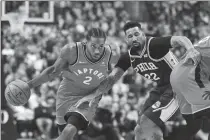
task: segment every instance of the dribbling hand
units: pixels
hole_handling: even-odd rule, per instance
[[[201,56],[200,52],[195,49],[196,48],[193,48],[189,50],[188,51],[184,61],[184,64],[189,64],[189,61],[193,61],[193,64],[196,65],[201,61]]]

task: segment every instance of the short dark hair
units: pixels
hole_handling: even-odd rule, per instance
[[[102,29],[98,28],[91,28],[88,32],[86,38],[88,40],[90,40],[91,37],[102,38],[104,38],[106,41],[106,34]]]
[[[135,21],[130,21],[125,24],[123,29],[125,33],[128,29],[135,27],[139,27],[137,28],[141,29],[141,24]]]

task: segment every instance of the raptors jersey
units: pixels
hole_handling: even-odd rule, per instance
[[[157,82],[157,86],[161,86],[168,85],[170,82],[170,74],[172,70],[172,69],[178,62],[176,58],[170,50],[164,57],[163,57],[157,60],[158,59],[153,59],[150,55],[149,49],[150,41],[154,38],[150,37],[151,38],[147,37],[145,45],[140,55],[137,52],[134,47],[129,50],[129,52],[131,64],[135,71],[140,74],[146,78],[154,81]]]
[[[60,97],[75,96],[83,96],[91,93],[91,91],[97,87],[107,76],[108,74],[108,70],[109,62],[111,55],[111,50],[109,46],[105,46],[105,49],[103,54],[102,55],[101,59],[94,63],[90,61],[87,57],[85,52],[85,48],[86,46],[80,42],[77,42],[77,48],[78,52],[77,59],[76,63],[68,66],[68,69],[62,72],[63,79],[58,90],[58,96]]]
[[[185,114],[193,114],[206,109],[210,107],[210,55],[210,36],[205,38],[196,44],[195,47],[201,54],[201,62],[197,65],[196,66],[192,64],[184,64],[184,59],[176,66],[172,72],[171,77],[171,84],[177,96],[180,101],[180,108],[182,113]]]

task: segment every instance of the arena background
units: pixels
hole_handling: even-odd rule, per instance
[[[27,140],[37,139],[48,140],[56,138],[58,134],[55,122],[55,100],[56,90],[60,82],[61,78],[56,79],[32,90],[32,94],[29,101],[26,105],[18,107],[11,106],[5,101],[4,94],[5,86],[10,82],[16,79],[20,79],[26,81],[33,78],[45,68],[53,64],[57,57],[60,49],[64,45],[71,42],[82,41],[85,39],[86,31],[92,27],[100,27],[106,32],[109,37],[107,42],[116,43],[121,47],[121,53],[125,52],[127,49],[122,28],[126,21],[131,20],[139,21],[142,25],[144,31],[149,35],[156,36],[179,35],[186,35],[193,43],[210,34],[210,2],[193,1],[191,2],[176,2],[158,1],[154,2],[118,1],[109,1],[105,2],[101,1],[88,1],[84,2],[80,1],[76,2],[70,1],[50,1],[3,1],[1,4],[2,8],[1,15],[1,93],[1,136],[2,140],[14,140],[18,139]],[[79,132],[75,139],[78,140],[106,140],[110,139],[131,140],[135,139],[133,130],[138,116],[137,112],[148,95],[148,91],[156,84],[142,78],[129,70],[125,76],[117,83],[113,87],[109,94],[105,95],[100,103],[96,117],[88,130],[84,132]],[[180,115],[166,123],[167,128],[166,135],[180,127],[186,124]],[[210,123],[205,121],[202,128],[196,136],[195,140],[207,140],[207,132],[210,128]],[[183,48],[178,48],[172,51],[179,57],[186,51]]]

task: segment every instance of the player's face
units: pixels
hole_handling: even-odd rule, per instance
[[[126,31],[126,39],[128,43],[128,45],[132,46],[133,47],[139,47],[137,48],[142,49],[144,45],[146,38],[144,32],[142,31],[137,27],[132,27],[134,28],[131,28],[127,30]]]
[[[100,58],[104,51],[105,38],[99,38],[91,37],[90,41],[88,43],[87,48],[88,52],[92,58],[92,59],[96,60]]]

